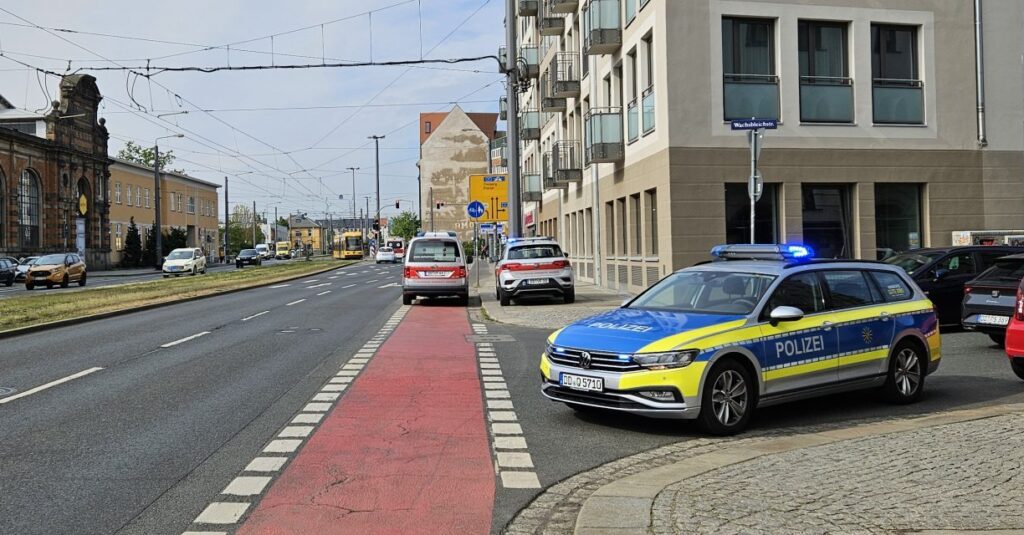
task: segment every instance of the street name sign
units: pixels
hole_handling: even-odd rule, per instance
[[[731,120],[731,130],[748,130],[771,129],[777,129],[778,125],[778,119],[761,119],[751,118],[753,119],[735,120]]]

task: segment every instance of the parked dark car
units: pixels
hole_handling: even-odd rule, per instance
[[[17,272],[17,263],[8,258],[0,258],[0,283],[4,284],[5,286],[10,287],[14,284]]]
[[[236,268],[241,268],[245,265],[249,265],[260,266],[262,263],[262,258],[259,252],[255,249],[243,249],[236,258]]]
[[[896,265],[904,269],[922,289],[934,304],[937,311],[940,324],[960,326],[962,317],[961,313],[964,285],[995,264],[997,259],[1010,255],[1024,253],[1024,247],[998,246],[956,246],[954,247],[919,249],[903,253],[885,260],[886,263]]]
[[[962,309],[962,324],[966,329],[988,334],[992,341],[1001,347],[1005,345],[1007,327],[1013,314],[1017,301],[1017,293],[1018,287],[1024,277],[1024,253],[1000,258],[993,266],[965,285]]]

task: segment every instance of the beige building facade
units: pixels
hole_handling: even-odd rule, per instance
[[[218,185],[179,173],[163,172],[161,176],[161,225],[165,233],[175,227],[186,230],[188,247],[201,247],[208,254],[216,254],[219,250]],[[147,230],[155,224],[155,198],[153,170],[146,166],[114,158],[110,166],[109,188],[111,264],[116,266],[121,260],[130,223],[133,218],[140,231],[140,237],[144,242]]]
[[[523,69],[531,83],[520,95],[523,179],[527,233],[555,236],[569,252],[581,277],[627,291],[638,291],[671,271],[706,259],[712,245],[750,241],[749,198],[750,153],[744,132],[731,130],[731,119],[774,118],[779,129],[766,131],[759,166],[766,186],[757,207],[756,238],[758,242],[806,242],[822,256],[871,259],[916,247],[950,245],[952,231],[1024,229],[1024,75],[1020,62],[1024,1],[982,1],[984,118],[979,120],[974,2],[942,0],[895,0],[883,3],[852,0],[646,0],[520,0],[517,20]]]

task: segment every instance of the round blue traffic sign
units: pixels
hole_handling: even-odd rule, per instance
[[[480,217],[484,215],[486,211],[486,207],[482,202],[478,201],[474,201],[469,203],[467,207],[467,212],[470,217],[475,219]]]

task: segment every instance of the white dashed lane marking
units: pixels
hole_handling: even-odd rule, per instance
[[[280,284],[278,285],[270,286],[271,290],[272,289],[282,288],[290,286],[290,284]]]
[[[209,331],[205,331],[175,341],[164,344],[159,347],[163,348],[169,348],[204,336],[211,333]]]
[[[331,293],[331,290],[329,290],[316,294],[318,296],[322,296]]]
[[[292,306],[303,302],[307,300],[305,299],[299,299],[299,300],[291,302],[286,304],[286,306]]]
[[[269,311],[264,311],[247,317],[242,319],[241,321],[245,322],[261,316],[269,313]]]
[[[356,286],[356,284],[352,284],[348,285],[341,288],[344,289],[350,288]]]
[[[87,375],[105,369],[101,367],[93,367],[39,386],[33,388],[17,394],[0,399],[0,404],[4,404],[42,391]]]

